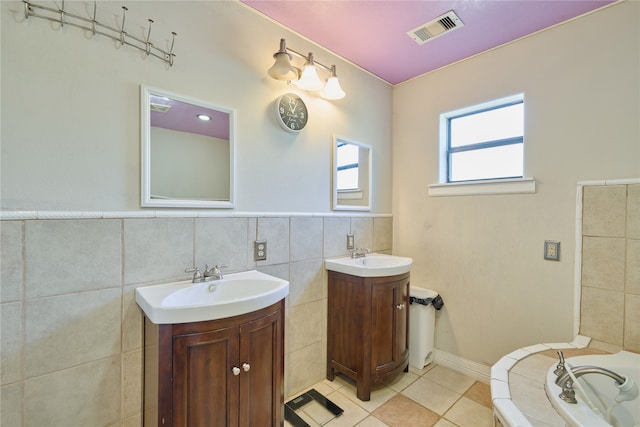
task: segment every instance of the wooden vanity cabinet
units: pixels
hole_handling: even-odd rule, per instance
[[[409,319],[409,273],[392,276],[364,278],[332,271],[328,271],[328,316],[327,355],[327,379],[332,380],[338,371],[356,382],[357,397],[364,401],[370,400],[371,385],[385,381],[408,369]]]
[[[180,427],[255,426],[282,426],[284,398],[283,382],[284,370],[284,299],[277,303],[261,310],[235,317],[210,321],[179,324],[158,325],[151,322],[145,316],[144,426]]]

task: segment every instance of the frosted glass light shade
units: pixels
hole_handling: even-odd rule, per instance
[[[297,70],[293,67],[290,61],[291,58],[289,54],[285,52],[279,52],[274,55],[275,58],[275,62],[271,68],[269,68],[268,73],[271,77],[278,80],[292,81],[298,79],[298,74]]]
[[[324,86],[318,75],[316,66],[308,63],[304,65],[301,76],[297,82],[294,82],[295,85],[301,89],[309,91],[314,91],[319,90]]]
[[[346,94],[342,89],[336,76],[332,76],[327,79],[327,82],[325,87],[321,94],[322,97],[329,100],[335,100],[344,98]]]

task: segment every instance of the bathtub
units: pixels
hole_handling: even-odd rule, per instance
[[[640,427],[640,396],[615,405],[614,399],[618,396],[619,391],[614,380],[604,375],[596,374],[589,374],[579,377],[578,381],[582,387],[574,386],[578,403],[572,404],[563,401],[559,396],[563,389],[554,383],[557,377],[554,373],[555,366],[552,366],[547,373],[545,385],[545,391],[551,404],[568,425],[574,427],[605,427],[609,426],[620,427]],[[608,369],[618,374],[633,379],[636,388],[640,383],[640,354],[624,351],[614,354],[577,356],[565,359],[568,366],[575,368],[579,366],[590,365]],[[609,417],[607,409],[613,404]],[[631,397],[636,393],[630,391]]]

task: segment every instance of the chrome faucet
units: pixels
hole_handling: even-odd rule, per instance
[[[360,258],[364,257],[371,252],[370,251],[368,248],[359,248],[351,250],[351,258]]]
[[[568,403],[577,403],[575,396],[575,391],[573,387],[573,380],[571,376],[572,374],[575,379],[587,374],[600,374],[612,378],[616,382],[618,386],[623,385],[627,379],[625,377],[607,369],[595,366],[590,366],[587,365],[583,366],[579,366],[574,368],[570,368],[570,372],[566,372],[560,375],[555,381],[556,385],[562,387],[562,391],[559,395],[560,398]]]
[[[557,353],[559,357],[559,362],[555,370],[554,369],[554,374],[559,377],[564,374],[566,373],[565,362],[564,358],[563,353],[562,351],[557,351]]]
[[[216,265],[212,268],[210,269],[208,264],[207,264],[203,275],[205,279],[205,281],[218,280],[219,280],[223,279],[223,275],[220,269],[228,266],[226,265]]]
[[[208,264],[206,264],[204,273],[200,273],[199,267],[185,269],[185,272],[193,272],[192,283],[198,283],[211,281],[223,279],[223,275],[220,269],[228,266],[226,265],[216,265],[211,269]]]

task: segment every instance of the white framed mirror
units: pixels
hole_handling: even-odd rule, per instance
[[[213,208],[234,208],[234,146],[235,112],[231,109],[167,91],[142,85],[141,90],[141,207]]]
[[[372,149],[370,145],[345,139],[334,135],[333,140],[332,173],[332,182],[333,210],[354,210],[369,211],[371,207],[372,167]]]

